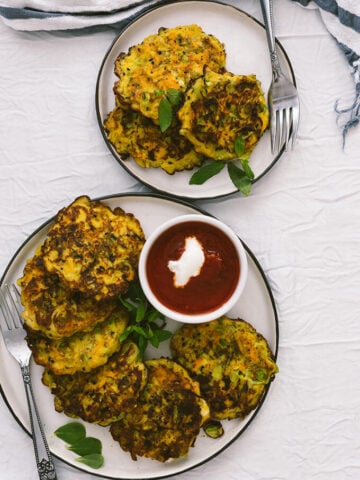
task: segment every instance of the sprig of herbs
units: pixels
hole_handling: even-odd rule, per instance
[[[134,341],[139,347],[142,357],[149,343],[158,349],[160,343],[170,338],[172,334],[170,331],[165,330],[166,322],[164,316],[153,307],[147,300],[138,281],[134,281],[125,296],[121,296],[120,300],[124,307],[128,310],[130,317],[129,323],[120,338],[121,342],[127,339]]]
[[[104,458],[102,454],[102,446],[101,441],[93,437],[87,437],[84,425],[78,422],[70,422],[60,427],[54,432],[56,436],[68,444],[68,449],[80,456],[76,460],[94,469],[98,469],[104,464]]]
[[[234,150],[236,155],[240,161],[242,168],[238,167],[233,161],[227,162],[227,168],[229,176],[231,180],[237,189],[247,196],[251,193],[252,181],[254,178],[254,174],[248,162],[248,158],[244,157],[245,147],[245,143],[243,138],[240,136],[234,141]],[[225,163],[221,161],[211,160],[194,173],[191,177],[189,183],[196,185],[201,185],[224,169]]]
[[[174,112],[174,108],[178,106],[182,99],[182,95],[181,91],[173,88],[169,88],[166,92],[160,102],[159,107],[158,118],[161,132],[165,132],[171,125],[173,118]]]

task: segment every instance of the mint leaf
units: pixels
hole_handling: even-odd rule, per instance
[[[104,458],[101,454],[97,453],[93,453],[91,454],[85,455],[78,458],[76,460],[94,469],[98,469],[102,466],[104,462]]]
[[[129,311],[136,311],[136,306],[134,305],[130,302],[125,300],[121,297],[120,296],[120,301],[125,308]]]
[[[148,339],[143,336],[139,336],[137,341],[137,345],[138,345],[141,357],[143,357],[148,344]]]
[[[85,428],[80,422],[71,422],[59,428],[54,432],[60,439],[69,444],[68,449],[81,456],[75,460],[85,464],[92,468],[97,469],[103,465],[104,459],[101,454],[102,450],[102,446],[101,441],[93,437],[87,437]]]
[[[228,162],[228,172],[231,180],[238,190],[242,192],[244,195],[248,196],[250,193],[252,184],[250,179],[247,175],[245,171],[236,166],[233,162]]]
[[[250,180],[253,180],[255,176],[254,173],[251,168],[249,164],[249,160],[244,158],[240,160],[242,167],[244,171]]]
[[[132,331],[132,327],[131,329],[128,325],[122,334],[121,334],[119,338],[120,342],[124,342],[128,337],[131,333]]]
[[[172,336],[172,333],[166,330],[162,330],[158,329],[160,330],[155,330],[149,340],[150,340],[150,343],[156,348],[158,348],[161,342],[162,342],[168,339]]]
[[[166,97],[172,106],[176,106],[175,107],[179,105],[182,99],[182,95],[181,91],[173,88],[169,88],[166,93]]]
[[[158,312],[147,300],[143,292],[139,281],[134,281],[130,286],[125,298],[119,298],[124,306],[129,305],[128,309],[129,315],[129,323],[125,330],[120,336],[120,341],[128,339],[136,343],[139,348],[141,356],[143,356],[149,342],[157,348],[161,342],[169,338],[172,334],[164,329],[166,323],[163,315]]]
[[[240,137],[237,137],[234,143],[234,147],[235,153],[237,157],[241,157],[244,154],[245,150],[245,142],[243,138],[244,137],[238,136]]]
[[[139,323],[143,321],[145,317],[146,311],[146,306],[144,302],[140,301],[138,304],[138,307],[136,311],[136,315],[135,319],[136,323]]]
[[[100,454],[102,451],[102,446],[101,442],[97,438],[91,437],[86,437],[70,445],[68,449],[81,456],[85,456],[91,454]]]
[[[159,105],[159,109],[158,116],[161,132],[165,132],[170,126],[172,122],[173,115],[172,106],[169,100],[165,97],[163,98],[162,98]]]
[[[204,183],[212,177],[219,173],[224,167],[226,163],[219,161],[213,161],[204,165],[197,171],[191,176],[189,183],[196,185],[200,185]]]
[[[86,432],[85,428],[81,423],[77,422],[70,422],[59,428],[54,432],[56,436],[68,444],[72,444],[78,442],[86,438]]]

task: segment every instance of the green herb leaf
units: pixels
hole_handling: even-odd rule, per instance
[[[120,342],[124,342],[128,337],[131,333],[132,330],[128,325],[122,334],[121,334],[119,338]]]
[[[54,431],[55,435],[65,442],[69,444],[73,444],[77,442],[82,441],[86,436],[86,432],[85,428],[81,423],[77,422],[70,422]]]
[[[134,325],[133,327],[133,331],[137,333],[145,338],[148,338],[148,334],[145,329],[138,325]]]
[[[251,180],[247,175],[245,171],[236,166],[233,162],[228,162],[228,172],[231,180],[238,190],[242,192],[246,196],[250,194],[252,185]]]
[[[150,338],[150,343],[156,348],[158,348],[161,342],[162,342],[168,339],[172,336],[172,333],[166,330],[155,330],[153,334]]]
[[[133,305],[131,302],[127,301],[121,297],[120,296],[120,300],[123,306],[129,311],[136,311],[136,305]]]
[[[244,154],[245,150],[245,142],[243,138],[244,137],[238,136],[240,137],[237,137],[234,143],[234,147],[235,153],[237,157],[241,157]]]
[[[226,163],[219,161],[212,161],[212,162],[204,165],[197,171],[191,176],[189,183],[191,184],[200,185],[204,183],[212,177],[219,173],[224,167]]]
[[[153,323],[157,320],[159,320],[159,312],[157,310],[153,309],[154,310],[150,310],[147,316],[148,316],[148,322]],[[165,324],[165,322],[163,318],[163,327]]]
[[[203,428],[207,436],[208,436],[215,439],[220,437],[224,434],[224,430],[221,423],[219,421],[215,420],[210,420],[204,424]]]
[[[165,132],[170,126],[172,122],[173,114],[172,106],[169,100],[165,97],[161,99],[159,106],[159,123],[161,131],[161,132]]]
[[[104,463],[104,458],[101,454],[97,453],[93,453],[91,454],[85,455],[78,458],[76,460],[94,469],[99,469]]]
[[[182,95],[181,91],[173,88],[169,88],[166,93],[166,97],[172,106],[176,106],[175,107],[179,105],[182,99]]]
[[[93,437],[87,437],[85,428],[80,422],[71,422],[57,429],[54,433],[57,436],[65,442],[69,444],[68,449],[81,456],[76,460],[96,469],[100,468],[104,464],[104,459],[101,454],[102,450],[102,446],[101,441]]]
[[[254,173],[251,168],[249,164],[249,160],[244,158],[240,160],[242,167],[244,171],[250,180],[253,180],[255,176]]]
[[[102,446],[101,442],[97,438],[91,437],[86,437],[70,445],[68,448],[72,451],[81,456],[84,456],[92,454],[100,454],[102,451]]]
[[[158,312],[147,300],[139,282],[135,281],[131,285],[126,295],[126,298],[120,298],[124,306],[129,305],[129,323],[125,330],[120,337],[120,341],[127,339],[134,341],[139,347],[142,357],[149,342],[157,348],[161,342],[169,338],[172,334],[164,329],[166,323],[163,315]]]
[[[139,323],[143,321],[145,317],[146,311],[146,305],[144,302],[140,301],[138,304],[138,307],[136,311],[136,317],[135,319],[137,323]]]
[[[137,345],[138,345],[141,357],[143,357],[148,344],[148,339],[142,336],[139,336],[137,341]]]

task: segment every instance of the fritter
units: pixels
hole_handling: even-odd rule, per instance
[[[147,378],[147,370],[141,359],[138,347],[133,343],[127,342],[122,345],[121,350],[113,355],[106,364],[88,373],[76,373],[72,375],[53,375],[49,370],[45,370],[42,379],[43,383],[50,388],[55,397],[54,403],[56,411],[62,412],[71,417],[79,417],[85,421],[105,426],[117,420],[120,415],[131,410],[138,397],[146,384]]]
[[[57,375],[72,374],[76,372],[88,372],[95,368],[105,364],[110,356],[121,348],[121,342],[120,337],[127,325],[128,321],[128,313],[119,308],[117,311],[113,312],[108,320],[98,324],[90,332],[79,332],[69,337],[65,337],[58,339],[51,339],[28,329],[27,341],[36,363],[45,367],[53,373]]]
[[[119,303],[114,299],[98,301],[81,293],[68,290],[55,274],[48,273],[44,266],[42,255],[42,246],[39,246],[33,257],[27,261],[23,272],[23,276],[18,280],[18,284],[21,288],[21,301],[24,307],[22,315],[27,327],[44,335],[53,338],[68,336],[80,331],[90,331],[96,324],[106,320],[116,308]]]
[[[239,158],[248,158],[254,148],[267,127],[269,122],[269,117],[266,100],[260,84],[255,75],[235,75],[229,72],[219,73],[206,69],[205,75],[194,81],[187,91],[184,103],[177,113],[181,123],[180,133],[186,137],[193,144],[196,151],[212,159],[224,161]],[[235,142],[240,136],[244,144],[243,152],[239,157],[235,152]]]
[[[190,448],[194,443],[202,424],[208,419],[209,409],[204,399],[200,397],[199,384],[191,378],[184,368],[171,360],[164,358],[145,361],[148,372],[148,382],[131,412],[124,413],[117,422],[112,424],[110,430],[114,440],[118,441],[122,449],[129,452],[134,461],[139,456],[143,456],[163,462],[171,458],[177,458],[185,456]]]
[[[222,71],[225,66],[225,51],[224,46],[215,36],[205,33],[198,25],[185,25],[172,28],[160,28],[157,34],[149,35],[139,44],[132,46],[127,53],[122,52],[115,62],[115,73],[119,78],[114,87],[114,92],[133,109],[139,111],[145,116],[150,118],[158,124],[158,111],[160,102],[166,92],[171,88],[184,92],[191,80],[202,75],[205,65],[214,71]]]
[[[44,265],[48,272],[57,274],[66,287],[71,290],[79,291],[98,300],[114,297],[127,291],[129,284],[136,276],[139,255],[145,240],[144,233],[138,220],[131,213],[126,213],[119,207],[113,210],[99,201],[92,201],[86,196],[80,196],[69,206],[60,210],[46,237],[43,248]]]
[[[198,166],[202,163],[203,156],[195,152],[192,144],[183,136],[179,135],[179,125],[172,125],[166,132],[162,133],[159,126],[155,125],[152,121],[141,114],[124,106],[117,106],[108,116],[103,124],[109,140],[120,155],[127,157],[131,155],[137,164],[144,168],[160,168],[169,174]]]
[[[195,380],[199,382],[202,395],[210,406],[211,417],[219,420],[223,419],[242,418],[255,409],[261,399],[266,387],[273,379],[278,370],[273,355],[265,338],[248,323],[240,319],[231,319],[225,316],[211,322],[200,324],[185,324],[173,336],[171,342],[171,349],[174,359],[186,368]]]

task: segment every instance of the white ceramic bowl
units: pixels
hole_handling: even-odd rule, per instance
[[[210,216],[197,214],[190,214],[176,217],[164,223],[154,230],[147,239],[142,250],[139,261],[139,279],[143,290],[148,300],[156,309],[167,317],[183,323],[200,323],[210,321],[225,315],[238,301],[246,283],[248,270],[247,255],[240,239],[226,224]],[[227,256],[223,245],[229,243],[226,252],[231,252],[232,256],[227,259],[226,263],[227,267],[221,267],[225,275],[230,272],[232,279],[231,287],[226,294],[224,299],[220,299],[216,306],[207,307],[208,302],[220,292],[221,288],[216,288],[212,295],[206,295],[207,287],[214,289],[216,282],[223,285],[221,278],[222,273],[216,270],[213,277],[203,275],[204,290],[196,295],[196,301],[202,302],[201,311],[185,311],[173,306],[176,304],[164,297],[163,293],[167,289],[160,286],[160,272],[156,273],[159,264],[163,264],[163,270],[172,277],[173,282],[175,278],[175,273],[171,273],[166,263],[166,255],[162,258],[163,252],[172,248],[171,244],[172,240],[168,240],[159,251],[159,263],[153,249],[160,245],[158,242],[164,241],[164,235],[168,235],[176,229],[187,228],[187,233],[184,237],[189,238],[192,226],[198,229],[204,227],[220,236],[225,235],[224,242],[217,242],[222,244],[219,250],[223,249],[222,253],[215,252],[216,259]],[[172,296],[182,295],[183,288],[176,288],[172,284],[171,289],[175,292]],[[208,270],[201,268],[200,273],[194,274],[191,280],[197,276],[200,280],[203,272]],[[205,259],[212,257],[210,253],[208,257],[204,246]],[[151,258],[155,268],[149,269]],[[223,265],[222,260],[216,260],[218,265]],[[194,293],[196,289],[190,288]]]

